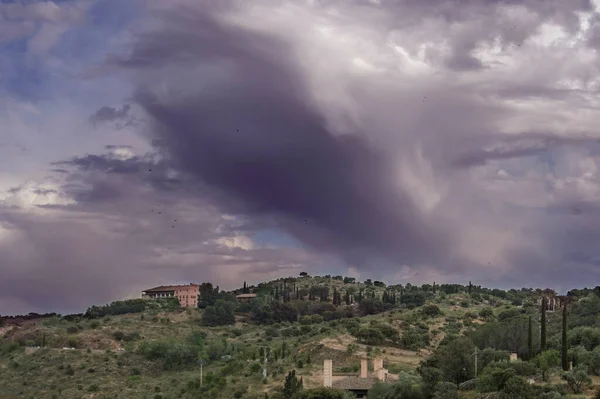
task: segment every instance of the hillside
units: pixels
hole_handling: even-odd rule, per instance
[[[503,291],[453,285],[400,286],[388,287],[378,282],[364,284],[326,276],[273,281],[245,289],[258,293],[259,297],[250,303],[237,304],[233,295],[205,285],[202,293],[205,309],[179,309],[175,303],[138,300],[91,308],[85,315],[60,316],[55,315],[27,320],[4,319],[0,331],[0,399],[9,398],[248,398],[283,397],[281,391],[287,374],[292,370],[302,379],[305,392],[323,385],[323,360],[333,359],[334,374],[357,374],[361,357],[382,358],[389,373],[396,378],[425,386],[426,378],[423,370],[439,368],[444,374],[444,380],[460,383],[474,377],[471,353],[465,353],[465,376],[448,374],[440,362],[453,345],[466,339],[484,352],[479,364],[480,376],[485,366],[513,351],[528,358],[527,317],[540,312],[536,302],[542,291],[528,290]],[[593,375],[596,348],[600,343],[599,301],[595,293],[578,292],[578,301],[572,307],[569,325],[572,356],[575,360],[585,358]],[[548,349],[560,347],[560,312],[548,313]],[[518,375],[529,378],[540,373],[531,361],[533,371],[516,370]],[[568,394],[568,387],[559,380],[553,391]],[[539,331],[536,324],[533,345],[539,353]],[[462,397],[475,397],[475,390],[458,391]],[[267,353],[267,377],[263,379],[263,362]],[[199,380],[202,359],[202,386]]]

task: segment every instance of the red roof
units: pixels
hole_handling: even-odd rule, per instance
[[[187,285],[177,285],[159,286],[154,288],[143,290],[143,292],[158,292],[173,291],[177,288],[190,287],[190,286],[194,287],[199,287],[199,285],[197,284],[189,284]]]

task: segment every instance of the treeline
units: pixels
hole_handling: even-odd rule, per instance
[[[90,319],[93,319],[111,315],[118,315],[134,313],[141,313],[150,308],[160,308],[168,311],[171,310],[175,310],[180,308],[178,300],[175,298],[162,298],[150,301],[143,299],[135,299],[120,301],[115,301],[109,304],[101,306],[93,306],[87,309],[87,310],[82,317]]]
[[[50,313],[40,314],[32,312],[26,315],[4,316],[0,316],[0,327],[5,326],[3,325],[19,324],[24,321],[34,320],[38,319],[51,318],[57,316],[61,316],[56,313]]]

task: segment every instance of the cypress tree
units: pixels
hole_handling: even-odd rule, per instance
[[[432,288],[434,295],[436,292],[436,284],[434,280]]]
[[[529,359],[527,360],[531,360],[534,356],[533,339],[532,321],[532,318],[533,317],[529,316],[528,323],[528,343]]]
[[[540,339],[541,343],[541,350],[542,352],[546,350],[546,315],[547,299],[545,295],[542,296],[541,307],[541,335]]]
[[[345,297],[345,301],[347,305],[350,305],[351,303],[350,295],[348,290],[346,290]]]
[[[567,302],[566,298],[563,299],[562,326],[562,338],[561,349],[562,349],[561,353],[562,369],[567,372],[569,368],[568,361],[568,351],[567,328]]]

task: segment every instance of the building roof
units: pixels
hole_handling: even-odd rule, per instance
[[[143,292],[158,292],[173,291],[177,288],[198,286],[198,284],[189,284],[187,285],[176,285],[160,286],[149,289],[143,290]]]
[[[368,390],[379,381],[377,378],[372,377],[362,378],[354,376],[352,377],[348,377],[337,381],[333,381],[332,386],[334,388],[346,390]]]
[[[255,293],[249,293],[245,294],[240,294],[235,297],[237,298],[253,298],[257,296],[257,294]]]

